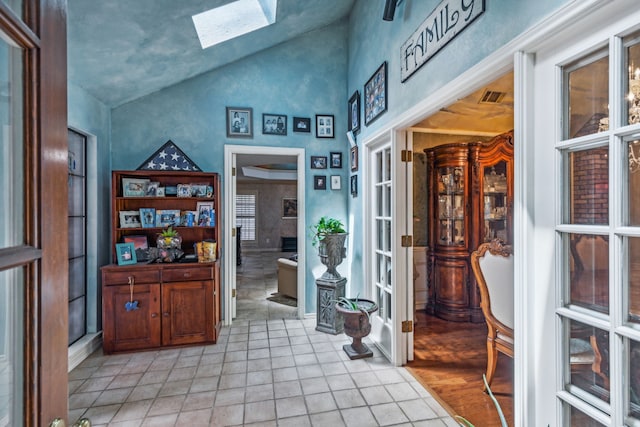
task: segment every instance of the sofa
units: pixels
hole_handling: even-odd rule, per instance
[[[279,258],[277,261],[278,287],[278,293],[292,297],[297,299],[297,261],[293,259]]]

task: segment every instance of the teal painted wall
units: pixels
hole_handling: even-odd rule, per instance
[[[219,172],[223,178],[224,144],[293,147],[305,149],[307,166],[306,181],[306,223],[311,224],[324,215],[329,215],[346,220],[348,188],[344,183],[341,191],[313,190],[313,171],[309,167],[309,158],[313,155],[329,156],[329,152],[343,152],[343,168],[322,170],[322,175],[341,174],[343,183],[348,181],[346,126],[347,24],[345,20],[224,67],[188,80],[116,108],[112,112],[112,169],[135,169],[167,140],[172,139],[202,170]],[[225,110],[227,106],[253,108],[253,139],[226,138]],[[306,312],[315,313],[315,279],[324,271],[315,250],[308,241],[307,255]],[[288,115],[287,136],[262,135],[261,124],[263,112]],[[334,139],[315,138],[315,114],[333,114],[335,118]],[[293,133],[291,120],[293,116],[312,118],[312,133]]]

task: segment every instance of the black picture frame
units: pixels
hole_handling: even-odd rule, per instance
[[[326,175],[315,175],[314,178],[314,190],[326,190],[327,186],[327,180]]]
[[[364,121],[367,126],[383,114],[387,109],[387,63],[385,60],[366,83],[364,87],[364,93],[363,97],[364,101]]]
[[[311,120],[310,118],[298,117],[293,117],[293,132],[310,133],[311,131]]]
[[[297,198],[283,198],[283,212],[282,219],[293,219],[297,218]]]
[[[358,169],[358,146],[354,146],[350,148],[350,168],[352,172],[356,172]]]
[[[316,138],[334,138],[334,115],[316,115]]]
[[[267,135],[272,135],[287,136],[287,116],[282,114],[263,113],[262,118],[262,134]]]
[[[226,107],[227,137],[244,138],[252,138],[253,136],[252,108],[246,107]]]
[[[340,152],[331,152],[330,155],[330,168],[342,168],[342,153]]]
[[[357,189],[357,175],[352,175],[350,178],[350,192],[353,197],[356,197],[358,192]]]
[[[311,169],[327,169],[327,157],[325,156],[311,156],[310,162],[311,166]]]
[[[357,133],[360,129],[360,96],[359,91],[356,90],[350,98],[348,102],[348,110],[349,114],[348,129],[354,133]]]

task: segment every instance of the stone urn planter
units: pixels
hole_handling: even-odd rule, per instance
[[[341,298],[335,305],[337,312],[341,313],[344,320],[344,333],[348,336],[352,338],[352,343],[344,345],[343,348],[351,360],[369,357],[373,355],[372,351],[362,342],[362,338],[366,337],[371,331],[370,315],[379,309],[377,304],[370,300],[354,298],[354,299]]]
[[[318,248],[318,253],[322,263],[328,268],[321,277],[323,279],[340,279],[341,275],[337,272],[336,267],[341,264],[346,255],[346,250],[345,243],[348,233],[339,233],[335,234],[327,234],[319,241]]]

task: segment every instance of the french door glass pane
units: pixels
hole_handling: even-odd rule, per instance
[[[22,19],[23,15],[22,10],[23,12],[23,0],[2,0],[18,17]]]
[[[637,341],[627,340],[629,347],[629,362],[627,376],[628,374],[629,394],[629,409],[627,415],[635,420],[635,423],[640,423],[640,342]],[[631,425],[638,425],[636,424],[628,423]]]
[[[609,313],[609,241],[608,236],[584,234],[568,234],[568,255],[570,272],[569,279],[570,284],[569,303],[577,305],[603,313]]]
[[[628,212],[624,221],[628,226],[636,226],[640,225],[640,140],[636,139],[627,142],[627,148],[629,160],[629,165],[627,175],[627,180],[626,203]]]
[[[569,411],[570,420],[563,425],[574,427],[603,427],[605,425],[591,418],[587,415],[574,407],[571,407]]]
[[[625,40],[626,49],[627,65],[628,74],[627,78],[623,78],[623,82],[627,85],[626,90],[626,106],[628,114],[622,118],[626,124],[636,124],[640,123],[640,34],[635,34]]]
[[[4,426],[18,426],[23,425],[23,397],[24,393],[23,374],[23,360],[24,340],[23,319],[25,307],[23,295],[24,291],[25,277],[23,267],[0,272],[0,424]]]
[[[17,246],[25,244],[24,227],[24,164],[23,115],[23,51],[6,42],[10,37],[0,31],[0,86],[3,94],[0,98],[0,189],[0,207],[0,248]]]
[[[574,138],[595,133],[599,131],[608,129],[609,81],[609,56],[599,56],[581,60],[565,68],[568,102],[564,109],[567,116],[565,134],[565,138]]]
[[[569,335],[567,345],[569,356],[567,362],[570,369],[570,384],[579,388],[599,399],[608,402],[610,398],[609,369],[609,332],[577,321],[567,319]]]
[[[608,194],[608,175],[609,171],[608,162],[609,149],[604,147],[568,152],[567,159],[567,167],[569,190],[567,202],[569,206],[568,212],[570,216],[564,220],[569,223],[591,225],[608,223],[608,207],[609,203]]]
[[[627,248],[628,288],[628,299],[629,303],[627,321],[631,323],[640,324],[640,238],[630,238],[627,239]]]

